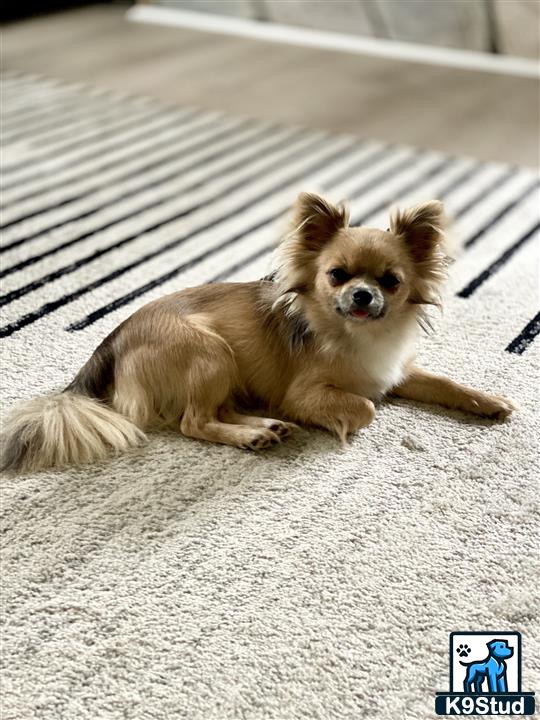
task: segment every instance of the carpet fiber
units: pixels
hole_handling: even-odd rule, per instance
[[[540,691],[540,603],[535,587],[540,552],[537,496],[539,420],[535,411],[538,377],[538,178],[532,171],[380,143],[268,125],[215,113],[157,107],[154,102],[10,73],[3,79],[3,159],[2,266],[3,406],[64,386],[102,338],[141,304],[173,290],[211,280],[259,278],[267,272],[284,213],[299,189],[314,189],[351,200],[352,222],[386,227],[388,205],[438,197],[444,199],[465,248],[452,269],[446,310],[437,332],[422,343],[421,364],[479,388],[509,395],[522,409],[503,425],[401,401],[382,402],[375,422],[344,449],[326,433],[302,430],[288,444],[260,456],[167,434],[153,437],[148,447],[103,464],[2,482],[3,719],[83,720],[188,718],[192,720],[401,719],[434,717],[434,692],[447,689],[448,633],[454,630],[520,630],[523,635],[523,689]]]

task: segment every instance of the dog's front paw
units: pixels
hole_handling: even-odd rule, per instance
[[[287,438],[299,427],[293,423],[276,420],[268,420],[268,428],[274,433],[282,440]]]
[[[502,420],[509,416],[512,412],[518,409],[518,406],[510,400],[499,396],[490,395],[486,393],[477,392],[470,397],[470,404],[467,409],[476,414],[487,417]]]
[[[250,428],[245,431],[243,439],[239,444],[239,448],[257,451],[269,448],[280,443],[280,437],[274,432],[268,429],[261,428],[259,429],[252,429]]]
[[[370,400],[362,399],[362,404],[358,403],[357,407],[344,408],[327,421],[324,425],[339,437],[345,446],[347,437],[357,431],[368,426],[373,422],[375,415],[375,406]]]

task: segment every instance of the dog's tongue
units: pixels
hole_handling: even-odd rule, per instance
[[[356,317],[361,318],[367,317],[369,315],[368,311],[360,309],[355,309],[357,310],[353,310],[351,314]]]

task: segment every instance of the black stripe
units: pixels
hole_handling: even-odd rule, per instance
[[[187,123],[192,123],[198,114],[194,111],[190,111],[183,114],[169,118],[158,112],[144,118],[144,127],[138,132],[133,133],[123,140],[114,144],[113,150],[129,148],[136,142],[154,137],[157,132],[162,132],[170,128],[181,128]],[[36,166],[34,174],[16,179],[9,183],[3,180],[3,190],[7,191],[38,180],[42,177],[50,174],[50,170],[47,166],[43,167],[39,164],[43,158],[32,158],[31,163]],[[78,167],[81,163],[93,160],[102,156],[105,149],[98,143],[90,143],[90,152],[84,152],[71,159],[62,161],[61,171],[74,167]],[[19,197],[15,200],[3,204],[4,209],[11,206],[64,185],[70,185],[76,179],[87,177],[100,170],[101,165],[83,174],[55,184],[48,185],[45,190],[41,189]],[[196,127],[204,127],[213,125],[202,116],[203,122]],[[131,124],[135,127],[142,122],[140,115],[137,120]],[[124,134],[129,128],[123,127],[119,134]],[[149,122],[153,124],[148,128]],[[107,165],[112,167],[112,162]],[[134,154],[130,153],[127,157]]]
[[[0,296],[0,307],[4,306],[37,289],[74,271],[112,251],[120,248],[149,232],[156,230],[188,215],[242,188],[270,172],[283,166],[283,158],[280,158],[269,165],[250,174],[222,189],[213,197],[204,199],[166,219],[158,222],[151,226],[141,229],[129,236],[112,244],[98,249],[87,255],[40,278]],[[288,158],[289,162],[294,158],[301,157],[325,141],[316,137],[299,149],[290,154]],[[34,263],[61,247],[58,247],[33,259]],[[80,241],[80,238],[64,243],[63,248]],[[160,199],[149,205],[155,207],[163,204],[164,200]],[[18,265],[30,264],[31,258],[27,261],[23,261]],[[109,223],[108,228],[116,225],[117,221]],[[139,212],[128,214],[128,218],[139,214]],[[87,233],[88,237],[93,236],[94,231]],[[288,145],[287,141],[282,141],[282,145]]]
[[[502,219],[507,214],[527,198],[529,194],[539,186],[539,183],[536,179],[535,182],[528,186],[520,195],[505,206],[482,227],[469,238],[465,243],[466,248],[470,247],[478,241],[482,236]]]
[[[131,117],[126,118],[119,115],[117,127],[107,128],[108,123],[112,124],[112,120],[106,119],[103,128],[97,128],[88,136],[83,133],[75,139],[59,145],[47,152],[42,154],[33,153],[26,159],[15,164],[3,166],[3,173],[8,175],[28,167],[34,167],[38,164],[57,158],[81,147],[99,144],[110,139],[114,140],[118,135],[147,122],[155,117],[161,117],[162,113],[158,111],[149,112],[145,111],[138,114],[135,118]],[[15,187],[16,183],[3,185],[6,190]],[[101,146],[102,153],[109,147],[104,142]]]
[[[350,197],[355,197],[362,193],[365,189],[371,189],[375,187],[386,180],[388,176],[400,172],[411,163],[412,157],[408,156],[396,165],[390,168],[386,168],[378,175],[371,176],[361,185],[354,190],[354,196]],[[236,263],[231,267],[212,278],[209,282],[217,282],[227,277],[234,272],[242,268],[246,265],[272,250],[275,245],[270,245],[264,247],[240,261]],[[332,185],[338,184],[347,178],[342,175],[337,178],[332,178]],[[277,219],[277,217],[285,212],[285,207],[271,219]],[[245,232],[250,233],[251,229]],[[350,175],[350,168],[348,172]]]
[[[221,281],[229,277],[232,273],[237,271],[266,254],[270,252],[275,248],[275,244],[264,246],[264,247],[250,255],[249,255],[226,270],[221,272],[208,281],[212,283]],[[462,183],[478,172],[480,168],[480,164],[476,164],[467,169],[460,175],[447,185],[440,194],[440,197],[444,197]]]
[[[115,109],[118,113],[127,109],[120,103],[114,105],[99,103],[97,107],[93,104],[89,107],[82,106],[80,101],[75,100],[71,103],[62,105],[54,108],[52,112],[48,107],[44,118],[27,118],[26,122],[19,120],[15,121],[11,130],[3,123],[4,144],[9,145],[25,139],[33,143],[38,135],[40,143],[44,139],[39,136],[50,131],[58,130],[59,124],[58,120],[59,114],[63,120],[60,132],[65,134],[65,128],[85,120],[90,122],[101,118],[100,113],[108,108]],[[139,106],[144,109],[145,105]]]
[[[59,103],[77,101],[81,104],[97,99],[101,99],[121,102],[126,100],[125,96],[120,97],[116,91],[101,89],[88,85],[84,91],[72,85],[68,87],[60,81],[45,85],[32,82],[20,83],[15,86],[7,87],[2,76],[2,87],[4,98],[2,114],[8,117],[21,117],[27,114],[27,109],[35,110],[37,105],[40,110],[47,110],[50,106],[54,106]],[[20,101],[24,97],[24,102],[12,107],[12,100]],[[46,101],[47,107],[42,107]]]
[[[91,313],[86,317],[67,326],[68,331],[81,330],[108,314],[164,283],[186,270],[190,269],[218,251],[228,247],[247,235],[257,231],[282,216],[282,210],[278,213],[274,213],[265,219],[250,227],[247,231],[243,231],[212,247],[190,260],[185,262],[166,273],[120,297],[108,304]],[[0,336],[4,330],[0,329]]]
[[[392,191],[395,197],[397,191],[401,194],[409,192],[416,188],[419,180],[424,181],[436,175],[453,162],[452,158],[446,157],[428,170],[419,178],[414,178],[408,183],[397,190]],[[387,196],[385,199],[358,218],[352,218],[350,224],[354,226],[364,224],[370,217],[387,208],[390,199]],[[360,192],[356,192],[351,197],[353,200]]]
[[[224,280],[235,272],[241,269],[272,251],[276,246],[274,242],[270,245],[266,245],[237,262],[223,271],[214,276],[208,280],[208,283],[213,283],[220,282]],[[73,329],[83,329],[78,327]],[[65,329],[71,329],[71,326]]]
[[[151,106],[150,100],[140,96],[130,95],[113,90],[99,88],[89,85],[83,90],[72,85],[61,87],[60,83],[46,87],[42,85],[27,86],[19,86],[8,91],[9,97],[5,97],[7,89],[3,82],[4,98],[3,107],[1,112],[3,119],[16,125],[32,120],[34,116],[58,114],[59,111],[69,110],[72,106],[85,112],[99,111],[102,107],[111,107],[115,105],[129,110],[136,107]],[[13,99],[18,100],[22,98],[24,92],[25,103],[14,108],[10,106]]]
[[[356,173],[372,166],[381,158],[388,156],[389,160],[393,158],[389,153],[394,147],[393,143],[383,146],[367,156],[365,156],[354,162],[352,165],[345,168],[337,175],[335,177],[332,183],[333,186],[339,185],[351,177],[352,173]]]
[[[6,337],[78,298],[154,258],[171,249],[178,247],[190,239],[243,212],[282,189],[284,185],[293,183],[305,177],[306,173],[312,173],[324,167],[343,155],[347,148],[341,148],[340,150],[320,160],[308,169],[304,169],[288,179],[281,179],[279,183],[246,203],[182,237],[178,238],[124,266],[54,301],[45,304],[37,310],[24,315],[16,321],[0,329],[0,337]],[[147,233],[170,222],[169,220],[158,224],[156,227],[147,229]]]
[[[536,224],[517,240],[499,256],[496,260],[459,292],[456,294],[462,298],[468,298],[486,281],[496,273],[535,233],[540,227],[540,222],[537,221]]]
[[[68,100],[68,106],[73,103],[80,107],[82,100],[79,98],[72,99],[68,94],[45,99],[41,96],[28,98],[29,102],[14,109],[2,111],[2,124],[7,123],[8,126],[19,127],[25,124],[43,120],[43,116],[51,116],[61,110],[64,103]],[[42,106],[46,101],[47,107]],[[9,99],[4,101],[9,104]]]
[[[41,108],[30,116],[24,117],[15,117],[11,122],[3,116],[2,121],[3,131],[9,135],[10,131],[14,131],[23,138],[28,129],[31,133],[43,126],[47,126],[58,127],[58,108],[54,106],[48,106],[45,108]],[[89,112],[86,108],[82,109],[79,102],[74,101],[73,104],[78,111],[75,117],[84,117]],[[13,141],[11,136],[7,138],[8,143]],[[60,108],[60,112],[65,111],[65,106]],[[68,110],[70,109],[68,103]]]
[[[185,123],[191,123],[196,117],[195,111],[176,118],[171,118],[163,123],[155,123],[150,129],[146,126],[139,132],[132,134],[123,141],[117,141],[112,149],[100,146],[88,153],[82,153],[76,157],[62,163],[61,171],[74,167],[78,167],[84,162],[90,161],[103,156],[105,150],[116,151],[123,148],[131,148],[134,143],[153,137],[171,127],[184,130],[183,134],[192,134],[203,129],[210,128],[219,120],[215,119],[209,120],[203,116],[202,122],[193,127],[184,128]],[[141,150],[136,150],[119,159],[101,164],[66,180],[48,184],[45,189],[34,190],[11,201],[2,205],[6,209],[27,200],[65,186],[69,187],[75,182],[90,177],[94,177],[98,171],[102,171],[114,167],[128,158],[139,154]],[[2,189],[5,191],[34,182],[51,173],[50,168],[37,166],[38,172],[30,177],[20,178],[8,185],[4,184]],[[152,150],[156,147],[166,147],[177,140],[169,139],[150,146]],[[156,119],[160,121],[163,117],[161,113],[156,113]],[[126,132],[124,127],[122,133]]]
[[[76,182],[90,178],[95,178],[97,172],[114,168],[134,157],[165,145],[166,141],[154,143],[143,150],[138,149],[127,153],[113,160],[107,160],[87,169],[84,165],[97,159],[107,158],[109,153],[116,152],[125,148],[131,149],[134,144],[145,141],[149,138],[153,138],[159,133],[177,129],[184,134],[188,132],[192,134],[204,128],[211,128],[215,121],[211,122],[203,118],[204,123],[197,122],[194,128],[192,124],[196,119],[196,113],[186,113],[182,118],[167,118],[164,123],[162,114],[158,113],[149,126],[147,122],[138,132],[131,132],[126,138],[124,127],[119,139],[112,148],[95,147],[89,144],[90,152],[81,152],[78,156],[63,160],[61,167],[52,169],[46,165],[36,164],[31,175],[26,175],[9,183],[3,182],[3,191],[9,192],[20,187],[24,193],[13,199],[1,202],[3,209],[7,210],[31,199],[38,198],[43,195],[47,196],[51,191],[64,188],[68,189]],[[37,182],[44,178],[49,179],[51,172],[58,171],[63,172],[72,168],[78,169],[83,165],[82,172],[77,172],[67,179],[62,179],[56,182]],[[28,183],[34,184],[34,189],[27,190]],[[175,141],[168,138],[169,143]]]
[[[364,193],[369,191],[374,187],[381,184],[390,177],[392,177],[398,174],[403,170],[408,167],[416,164],[419,155],[412,154],[407,156],[397,163],[387,168],[383,168],[383,170],[374,176],[368,178],[360,186],[356,187],[353,193],[349,193],[347,198],[349,202],[355,199]]]
[[[179,274],[184,270],[190,268],[215,252],[245,237],[259,229],[279,219],[287,209],[285,205],[264,220],[234,236],[231,241],[227,240],[218,246],[214,246],[203,254],[194,258],[187,263],[183,263],[165,274],[138,288],[108,304],[101,307],[81,320],[71,324],[67,329],[71,331],[83,329],[118,308],[128,303]],[[415,179],[419,183],[424,177],[433,175],[433,168]],[[273,246],[270,246],[254,253],[257,257],[271,250]],[[326,181],[325,189],[334,184],[333,181]],[[9,334],[20,329],[16,326]],[[450,162],[449,158],[439,165]],[[243,263],[238,263],[235,268],[241,267]],[[0,329],[0,338],[5,330]]]
[[[234,273],[270,252],[274,249],[275,245],[265,245],[264,247],[241,260],[222,272],[212,278],[209,282],[219,282],[225,279]],[[481,166],[477,163],[471,167],[468,168],[460,175],[449,183],[441,193],[441,197],[445,197],[446,195],[478,172]]]
[[[529,347],[540,332],[540,312],[538,312],[524,328],[517,337],[513,339],[511,343],[505,348],[507,352],[522,355],[528,347]]]
[[[126,103],[121,100],[110,102],[105,96],[101,97],[97,95],[89,101],[83,102],[79,99],[58,98],[53,105],[48,98],[38,101],[42,104],[47,103],[46,107],[35,107],[33,113],[26,113],[24,117],[17,117],[9,121],[2,120],[3,130],[6,134],[5,142],[12,143],[24,140],[32,141],[34,137],[50,128],[62,128],[66,125],[77,122],[82,119],[96,119],[109,110],[125,111],[126,115],[133,114],[134,111],[143,111],[154,112],[163,114],[163,108],[153,111],[150,103],[136,102],[126,107]],[[60,116],[61,122],[57,121]]]
[[[105,110],[100,114],[85,114],[71,121],[63,117],[60,128],[57,122],[51,124],[53,128],[45,129],[39,127],[34,130],[27,129],[15,135],[4,137],[4,146],[25,142],[28,148],[25,152],[35,154],[35,160],[39,162],[45,160],[50,156],[56,157],[54,150],[46,154],[39,154],[49,146],[57,146],[62,153],[65,147],[73,146],[75,142],[73,139],[75,134],[79,137],[77,145],[89,143],[101,138],[104,132],[108,134],[122,130],[127,120],[125,111],[114,107]],[[143,118],[148,117],[148,109],[143,112]],[[113,129],[109,127],[113,123],[117,126]],[[153,112],[154,117],[159,113]]]
[[[172,181],[190,172],[232,152],[239,147],[243,147],[246,143],[244,136],[239,141],[220,150],[184,166],[153,182],[124,193],[96,208],[95,207],[76,217],[65,220],[29,236],[11,242],[0,248],[1,253],[37,238],[42,237],[45,232],[82,220],[135,195],[144,193],[151,189],[168,184]],[[61,244],[0,271],[0,278],[10,274],[89,237],[129,218],[138,215],[147,210],[156,207],[177,196],[178,190],[167,194],[154,201],[112,221],[80,234]],[[182,189],[183,193],[190,192],[202,186],[209,178],[205,177]],[[220,169],[218,173],[229,172],[244,165],[245,160],[236,162]],[[249,138],[250,142],[258,136],[264,136],[275,130],[272,128],[263,128]],[[303,131],[299,130],[285,139],[281,138],[274,145],[278,146]],[[218,134],[214,137],[210,146],[217,140],[224,139]],[[267,153],[274,146],[270,146],[259,152]],[[225,136],[232,134],[228,131]]]
[[[12,144],[23,140],[32,145],[39,141],[38,149],[44,143],[52,144],[50,138],[60,137],[60,140],[68,134],[70,127],[100,122],[104,123],[108,119],[126,117],[125,107],[121,105],[105,105],[85,111],[78,103],[75,107],[79,111],[71,114],[65,112],[65,106],[55,112],[54,116],[50,116],[35,124],[26,124],[16,123],[10,132],[4,125],[3,130],[4,145]],[[140,108],[148,110],[144,105]]]
[[[131,212],[111,222],[80,235],[37,255],[33,256],[0,271],[0,278],[4,277],[31,265],[46,257],[51,255],[91,236],[150,209],[154,208],[177,196],[177,190],[166,196],[162,196],[157,200],[143,207],[138,207],[136,212]],[[154,183],[145,185],[143,189],[138,189],[113,200],[100,208],[100,210],[111,204],[115,204],[120,200],[140,192],[145,192],[149,189],[168,182],[172,179],[190,171],[195,167],[206,164],[210,160],[229,153],[237,147],[245,145],[246,140],[242,138],[239,142],[222,150],[210,157],[196,162]],[[304,132],[303,130],[298,130],[283,138],[278,138],[277,142],[264,148],[255,150],[256,159],[260,159]],[[347,169],[348,173],[361,171],[386,154],[386,150],[382,149],[361,159]],[[219,170],[220,174],[231,172],[245,165],[254,155],[249,155]],[[191,192],[203,185],[207,178],[203,178],[186,188],[182,192]],[[250,137],[250,142],[259,135],[264,135],[274,128],[265,128]],[[5,247],[4,251],[22,243],[29,238],[25,238],[11,243]],[[7,303],[5,297],[0,296],[0,306]],[[192,207],[185,213],[198,209],[201,204]],[[75,220],[91,215],[93,210]],[[376,175],[370,182],[377,181]],[[35,237],[39,237],[42,233],[37,233]],[[66,223],[59,223],[59,227]],[[228,192],[232,192],[229,187]]]
[[[439,198],[444,199],[457,188],[472,178],[480,171],[481,167],[480,163],[474,163],[446,185],[437,193]]]
[[[482,200],[484,200],[493,190],[497,189],[506,183],[509,179],[515,175],[515,170],[511,168],[505,172],[498,176],[490,183],[485,187],[481,189],[473,196],[469,196],[466,202],[456,209],[453,213],[455,217],[460,217],[466,213]]]

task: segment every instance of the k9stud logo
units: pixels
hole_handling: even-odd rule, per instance
[[[437,715],[533,715],[535,710],[535,702],[534,693],[521,691],[521,636],[519,632],[454,632],[450,634],[449,653],[449,666],[450,692],[437,692],[435,707]]]

